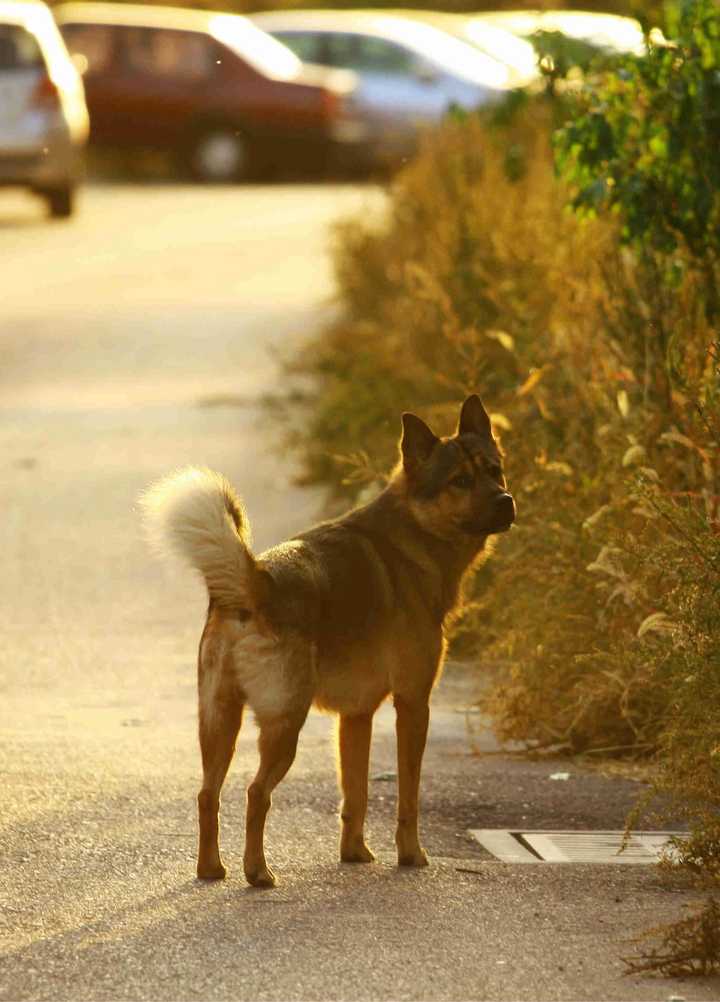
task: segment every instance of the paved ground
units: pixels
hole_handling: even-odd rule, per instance
[[[248,889],[241,876],[243,789],[255,766],[253,725],[245,725],[225,792],[223,838],[229,879],[218,886],[194,881],[195,801],[199,772],[195,733],[194,656],[205,605],[201,585],[154,564],[143,551],[132,504],[141,486],[186,461],[206,463],[224,470],[245,494],[259,547],[275,541],[315,517],[321,499],[290,486],[288,460],[279,458],[257,407],[257,397],[277,384],[270,346],[286,344],[321,319],[333,290],[325,250],[327,222],[351,209],[375,210],[378,195],[358,187],[302,186],[208,190],[160,185],[143,187],[103,186],[87,189],[80,217],[71,224],[47,224],[32,200],[0,192],[0,609],[0,772],[4,782],[0,821],[0,999],[591,1000],[719,999],[719,980],[677,983],[623,977],[621,957],[632,934],[681,915],[693,896],[666,887],[652,869],[613,866],[510,866],[491,860],[467,835],[468,827],[621,827],[637,785],[579,772],[573,765],[522,762],[496,754],[477,717],[464,712],[474,693],[466,675],[451,669],[437,693],[424,781],[424,831],[434,865],[421,873],[396,870],[392,844],[393,766],[392,712],[386,706],[377,717],[368,837],[380,860],[368,868],[339,865],[331,720],[313,713],[304,731],[297,762],[277,793],[269,827],[269,858],[282,882],[273,892]],[[550,781],[551,771],[570,770],[568,782]]]

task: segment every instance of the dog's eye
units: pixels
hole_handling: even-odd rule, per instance
[[[468,474],[459,474],[451,479],[449,482],[450,486],[462,489],[468,489],[472,487],[474,482],[473,477]]]

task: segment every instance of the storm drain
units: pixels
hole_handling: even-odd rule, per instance
[[[679,832],[634,832],[626,838],[624,831],[533,831],[481,830],[471,829],[469,833],[486,849],[499,860],[510,863],[570,862],[579,863],[643,865],[657,863],[663,854],[672,858],[673,851],[668,841],[674,836],[684,834]]]

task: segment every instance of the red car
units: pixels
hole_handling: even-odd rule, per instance
[[[101,148],[159,150],[175,154],[196,178],[207,181],[228,181],[260,174],[278,167],[319,167],[363,157],[368,132],[352,101],[356,82],[352,74],[305,66],[291,51],[241,16],[196,10],[103,3],[84,3],[57,6],[53,11],[69,51],[86,62],[84,81],[91,126],[90,143]]]

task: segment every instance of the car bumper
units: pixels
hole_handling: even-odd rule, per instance
[[[404,133],[398,135],[370,133],[352,140],[345,136],[342,140],[334,139],[332,143],[332,158],[337,167],[358,169],[395,167],[413,155],[417,149],[417,135]]]
[[[396,165],[416,153],[420,136],[427,123],[417,123],[407,116],[401,117],[381,113],[371,108],[363,108],[360,113],[340,118],[332,125],[331,136],[337,160],[354,165],[385,167]]]
[[[0,185],[21,185],[39,189],[72,185],[81,180],[84,172],[84,145],[73,142],[65,131],[47,135],[42,143],[3,143],[0,136]]]

